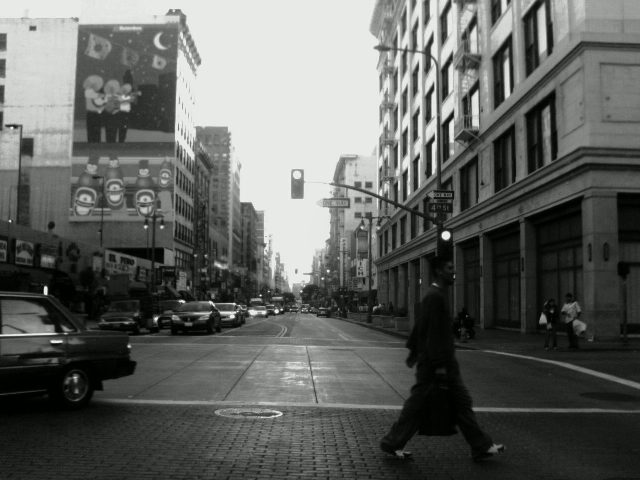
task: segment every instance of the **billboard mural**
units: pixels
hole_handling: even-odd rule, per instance
[[[80,25],[77,57],[76,88],[74,118],[74,143],[85,143],[166,142],[174,140],[178,43],[179,33],[178,24],[146,24],[142,25]]]
[[[115,154],[105,158],[90,154],[89,158],[73,157],[72,164],[70,221],[117,221],[138,220],[155,214],[168,215],[173,209],[172,204],[174,168],[173,159],[168,157],[147,159],[136,157],[118,158]]]

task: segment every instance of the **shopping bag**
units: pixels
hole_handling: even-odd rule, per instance
[[[573,321],[573,329],[575,334],[579,336],[585,333],[587,325],[583,322],[577,319]]]
[[[457,434],[455,412],[451,398],[450,392],[445,383],[436,383],[429,390],[426,403],[421,416],[418,432],[419,435],[436,436],[447,436]]]
[[[548,322],[545,314],[546,313],[542,312],[539,318],[539,326],[546,326]]]

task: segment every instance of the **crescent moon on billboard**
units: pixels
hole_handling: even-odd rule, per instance
[[[159,32],[154,36],[153,43],[156,48],[160,50],[166,50],[170,47],[164,46],[161,42],[161,36],[164,32]]]

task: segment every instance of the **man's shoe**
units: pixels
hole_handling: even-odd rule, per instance
[[[384,441],[380,441],[380,446],[381,450],[397,458],[402,459],[407,459],[411,457],[413,453],[400,449],[396,450],[389,444]]]
[[[498,454],[504,453],[505,449],[504,445],[500,444],[492,444],[490,447],[483,451],[477,452],[473,454],[473,460],[478,462]]]

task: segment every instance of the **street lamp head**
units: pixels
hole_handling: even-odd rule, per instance
[[[143,227],[146,231],[149,227],[149,223],[147,218],[145,218],[143,226]]]
[[[364,219],[362,219],[358,227],[360,231],[361,229],[363,232],[366,228],[365,224]]]
[[[22,124],[5,124],[6,127],[12,129],[22,129]]]
[[[165,219],[161,218],[159,227],[162,231],[165,227],[165,225],[164,220]]]
[[[381,44],[377,44],[379,45],[374,46],[374,49],[379,51],[380,52],[388,52],[393,50],[393,47],[391,47],[387,45]]]

